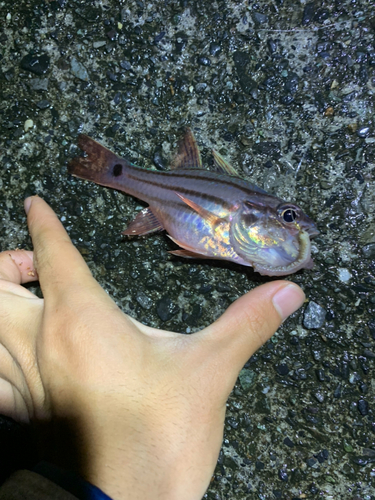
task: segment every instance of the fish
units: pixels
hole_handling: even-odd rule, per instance
[[[158,171],[139,167],[120,157],[86,135],[81,134],[78,139],[78,145],[85,155],[73,158],[68,165],[68,172],[76,177],[124,192],[147,203],[148,207],[139,212],[122,234],[129,236],[145,235],[164,230],[180,248],[169,253],[179,257],[224,260],[251,267],[257,272],[266,276],[282,276],[291,274],[301,269],[312,269],[313,263],[311,256],[311,239],[319,233],[315,224],[299,206],[270,194],[239,176],[234,168],[217,152],[213,149],[214,170],[203,169],[201,157],[193,132],[187,128],[169,171]]]

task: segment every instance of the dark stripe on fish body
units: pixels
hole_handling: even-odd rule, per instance
[[[146,177],[149,173],[160,178],[163,177],[167,178],[187,179],[195,181],[202,180],[210,182],[214,181],[219,184],[243,190],[252,191],[262,194],[269,194],[262,189],[239,177],[231,176],[210,171],[198,168],[196,169],[182,170],[172,170],[165,172],[160,172],[131,165],[129,168],[128,176],[130,177],[130,170],[133,170],[138,173],[146,172]],[[165,184],[160,185],[155,183],[155,185],[165,188]],[[139,177],[131,177],[131,179],[140,180]],[[179,189],[174,186],[175,191]]]
[[[174,208],[179,211],[183,210],[187,213],[190,213],[193,209],[179,199],[176,194],[176,200],[168,199],[157,196],[147,195],[147,201],[151,207],[153,203],[157,203],[165,207]],[[229,205],[219,198],[211,197],[207,195],[190,191],[179,189],[178,193],[185,194],[190,194],[190,196],[199,196],[199,199],[203,202],[207,200],[209,202],[213,200],[217,200],[215,203],[226,209],[230,210],[230,205]],[[204,203],[200,204],[204,207]]]
[[[177,192],[182,194],[189,198],[191,196],[199,198],[222,206],[227,209],[234,205],[230,203],[220,197],[215,196],[208,193],[204,193],[191,189],[185,188],[181,185],[175,186],[168,185],[146,178],[141,180],[138,178],[128,174],[128,178],[145,184],[159,188],[165,190]],[[161,201],[161,198],[156,196],[148,195],[149,200],[157,201]],[[189,179],[196,180],[202,180],[202,177],[198,176],[199,177],[189,177]],[[162,202],[167,204],[167,200],[163,198]],[[231,186],[238,188],[235,184]],[[182,180],[185,177],[181,176]]]
[[[195,181],[200,180],[204,180],[210,182],[214,181],[220,184],[237,188],[238,189],[242,187],[238,183],[232,182],[228,179],[222,179],[220,176],[211,178],[208,176],[206,177],[202,175],[188,175],[188,173],[184,173],[178,174],[174,173],[177,171],[170,171],[166,172],[156,172],[156,175],[164,176],[168,178],[175,178],[183,180],[189,179]],[[156,186],[166,188],[165,184],[153,182]],[[173,186],[167,186],[171,189],[176,190],[180,189],[181,185],[177,186],[179,187]],[[199,172],[202,172],[201,168],[196,170]]]

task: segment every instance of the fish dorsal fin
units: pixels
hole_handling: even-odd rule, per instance
[[[196,212],[204,219],[212,225],[215,225],[219,223],[224,221],[224,219],[209,211],[188,198],[177,192],[174,193],[186,204],[190,207]]]
[[[162,225],[152,212],[149,207],[139,211],[134,220],[130,222],[130,223],[126,229],[122,234],[129,236],[133,236],[137,235],[142,236],[153,232],[160,231],[164,229]]]
[[[217,151],[213,150],[212,151],[214,159],[214,163],[215,167],[219,172],[235,176],[238,176],[238,173]]]
[[[193,133],[190,128],[187,128],[184,136],[181,142],[180,141],[178,152],[171,166],[172,169],[181,169],[202,168],[202,163],[200,153]]]

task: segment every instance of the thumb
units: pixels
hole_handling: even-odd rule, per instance
[[[291,282],[285,281],[276,281],[259,286],[235,301],[218,320],[197,335],[202,335],[204,347],[211,358],[216,365],[221,367],[222,372],[227,374],[232,373],[235,379],[243,366],[256,350],[260,347],[273,335],[284,320],[301,306],[305,299],[304,293],[299,286]]]

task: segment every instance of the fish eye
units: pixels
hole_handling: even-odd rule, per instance
[[[294,222],[297,218],[297,213],[295,209],[290,207],[288,208],[286,208],[281,211],[281,216],[285,223],[291,223]]]

